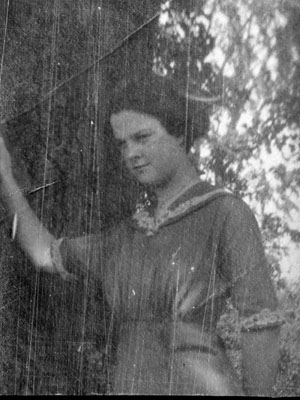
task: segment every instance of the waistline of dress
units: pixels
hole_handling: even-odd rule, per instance
[[[198,324],[179,321],[150,319],[136,320],[131,319],[123,320],[120,324],[119,331],[122,336],[132,335],[133,331],[136,336],[141,336],[146,339],[153,337],[154,340],[158,340],[162,342],[167,346],[176,352],[195,352],[208,353],[216,355],[222,347],[222,343],[216,332],[209,332],[203,329],[201,325]]]

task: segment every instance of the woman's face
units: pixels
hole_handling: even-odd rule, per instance
[[[114,132],[114,136],[120,148],[123,160],[130,172],[140,183],[145,184],[158,185],[167,183],[174,178],[179,171],[182,161],[182,157],[185,157],[185,152],[180,144],[181,139],[168,134],[166,130],[156,118],[149,115],[129,110],[125,110],[111,116],[110,122]]]

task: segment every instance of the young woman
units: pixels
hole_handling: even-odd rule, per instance
[[[55,239],[39,222],[19,190],[12,174],[10,158],[2,138],[0,141],[0,170],[2,194],[12,215],[18,213],[18,238],[23,248],[36,266],[52,273],[60,273],[63,279],[79,279],[87,274],[91,282],[100,281],[110,311],[107,341],[117,343],[114,394],[193,394],[216,395],[269,395],[276,376],[278,357],[278,328],[282,322],[276,310],[277,303],[266,263],[259,230],[253,214],[243,201],[226,191],[200,181],[197,172],[188,155],[193,140],[207,131],[208,117],[204,98],[191,99],[178,93],[177,88],[166,79],[153,74],[137,81],[121,85],[113,93],[109,106],[111,127],[123,161],[131,174],[149,191],[155,194],[157,202],[138,207],[136,213],[116,227],[88,237]],[[240,313],[242,337],[243,381],[239,381],[226,356],[223,344],[216,332],[216,325],[229,297]]]

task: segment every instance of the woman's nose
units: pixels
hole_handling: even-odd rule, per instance
[[[128,144],[125,150],[124,151],[124,158],[129,161],[139,158],[140,154],[140,151],[139,146],[138,146],[134,144]]]

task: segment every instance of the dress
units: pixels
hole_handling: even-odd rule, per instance
[[[79,275],[88,273],[90,281],[100,281],[110,310],[110,331],[118,336],[117,363],[113,393],[136,394],[241,394],[241,388],[227,359],[221,342],[216,333],[216,326],[228,298],[239,311],[242,330],[261,329],[279,325],[283,322],[276,310],[277,301],[268,270],[258,226],[250,209],[242,200],[232,194],[201,181],[191,187],[173,202],[159,220],[155,220],[146,212],[141,210],[131,218],[124,221],[117,227],[97,235],[73,239],[65,238],[54,242],[52,248],[53,260],[59,270],[64,270]],[[220,385],[216,381],[225,383]],[[204,388],[203,381],[207,382]]]

